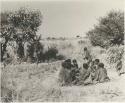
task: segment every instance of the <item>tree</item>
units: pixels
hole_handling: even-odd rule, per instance
[[[3,60],[3,57],[6,51],[7,43],[12,40],[12,35],[15,34],[15,30],[13,26],[14,25],[9,24],[8,17],[10,16],[8,15],[12,13],[10,12],[3,12],[5,13],[1,13],[0,17],[1,15],[1,25],[0,32],[1,30],[0,37],[2,42],[1,43],[1,60]]]
[[[103,17],[102,16],[99,20],[99,23],[93,27],[95,28],[89,31],[88,32],[87,34],[92,44],[95,46],[108,47],[112,45],[116,45],[116,44],[118,45],[123,44],[124,40],[124,12],[118,11],[113,11],[109,12],[107,16]]]
[[[38,28],[41,24],[42,21],[41,20],[42,16],[40,11],[36,10],[29,10],[25,8],[22,8],[17,11],[13,12],[7,12],[1,13],[1,34],[0,36],[3,40],[4,38],[4,41],[1,46],[1,52],[2,56],[1,57],[3,61],[3,56],[6,51],[6,48],[8,41],[16,41],[17,45],[18,43],[18,47],[19,47],[17,52],[18,52],[20,58],[23,58],[24,54],[24,46],[23,46],[26,41],[30,41],[34,42],[35,41],[37,37],[36,33],[38,29]]]

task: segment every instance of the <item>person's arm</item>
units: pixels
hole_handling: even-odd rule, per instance
[[[89,78],[90,73],[88,69],[85,74],[84,72],[83,80],[87,79],[88,76]]]
[[[98,81],[99,76],[100,72],[98,69],[95,74],[95,78],[94,81]]]
[[[107,76],[107,71],[105,67],[104,69]]]

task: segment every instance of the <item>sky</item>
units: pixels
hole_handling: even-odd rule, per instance
[[[84,37],[87,32],[88,31],[93,28],[93,25],[98,23],[99,16],[100,17],[105,16],[109,11],[114,10],[124,10],[124,0],[38,0],[19,0],[21,1],[16,0],[10,1],[12,0],[2,0],[1,5],[1,9],[2,11],[6,11],[8,10],[13,11],[17,10],[21,7],[25,7],[31,9],[36,9],[40,10],[43,16],[42,21],[42,23],[37,33],[42,35],[44,37],[76,37],[76,35],[80,35],[80,36]]]

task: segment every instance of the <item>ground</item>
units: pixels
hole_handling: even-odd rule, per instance
[[[64,87],[59,86],[58,79],[58,75],[61,68],[61,62],[63,61],[58,61],[50,63],[41,63],[37,65],[38,64],[31,64],[25,63],[14,65],[9,65],[2,69],[1,78],[2,76],[2,86],[11,90],[15,91],[17,95],[13,100],[13,101],[40,102],[44,101],[49,101],[53,102],[55,101],[60,102],[58,101],[65,102],[80,102],[80,101],[84,102],[89,101],[89,102],[104,101],[116,101],[120,102],[121,101],[125,101],[125,74],[118,76],[118,75],[113,65],[106,62],[106,51],[101,48],[97,47],[93,47],[89,43],[88,45],[88,41],[84,41],[82,45],[77,42],[82,40],[80,39],[71,39],[73,40],[59,41],[58,39],[58,44],[57,41],[49,41],[51,42],[44,41],[49,45],[53,43],[50,43],[50,42],[57,43],[56,46],[60,50],[59,52],[67,57],[72,59],[74,58],[78,60],[79,67],[82,66],[83,61],[82,60],[82,51],[84,46],[92,47],[90,49],[92,54],[94,58],[98,58],[104,63],[106,68],[108,72],[108,75],[111,80],[109,82],[101,83],[96,84],[87,86],[79,85],[81,86],[62,86]]]

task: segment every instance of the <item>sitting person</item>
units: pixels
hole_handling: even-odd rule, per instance
[[[99,59],[95,59],[94,64],[94,68],[92,69],[97,70],[98,68],[98,64],[99,66],[100,60]]]
[[[84,63],[87,63],[89,65],[91,62],[91,58],[90,60],[87,56],[84,60]]]
[[[74,59],[73,62],[71,71],[71,75],[72,83],[75,84],[76,84],[77,80],[76,81],[78,74],[79,76],[79,70],[78,65],[76,59]]]
[[[96,73],[98,69],[98,67],[100,60],[98,59],[96,59],[90,63],[91,74],[92,80],[94,80],[96,76]]]
[[[71,83],[71,74],[70,76],[71,72],[71,61],[72,60],[69,59],[65,60],[63,63],[62,61],[62,66],[61,70],[59,74],[59,81],[61,84],[61,86],[68,85],[72,84]]]
[[[91,71],[88,64],[86,63],[84,63],[83,66],[83,70],[81,71],[80,84],[84,84],[85,85],[93,83],[92,82],[91,73],[90,75]]]
[[[98,82],[105,82],[110,80],[108,76],[107,75],[107,71],[105,67],[104,69],[104,64],[103,63],[99,63],[99,65],[98,69],[96,73],[96,78],[93,80],[97,83]]]
[[[78,70],[78,65],[76,59],[74,59],[73,62],[73,67],[77,68]]]

